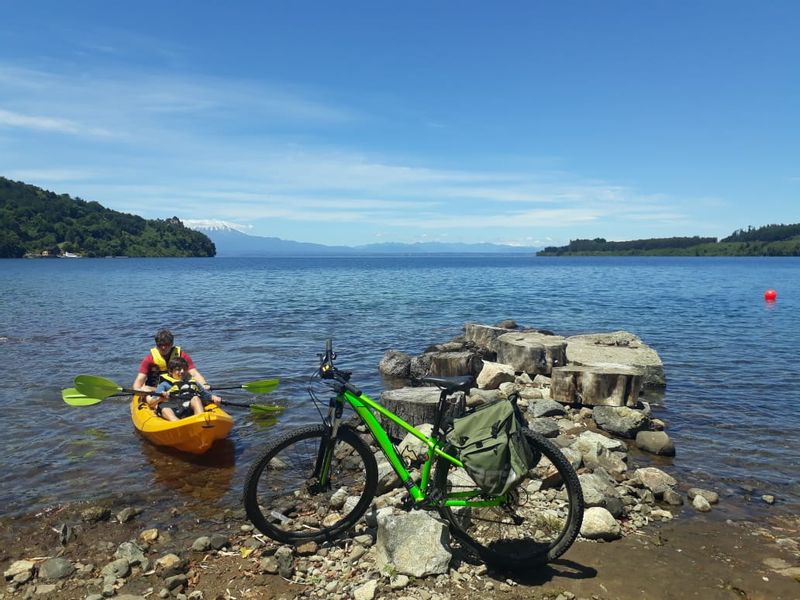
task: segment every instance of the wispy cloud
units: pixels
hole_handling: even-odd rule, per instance
[[[68,119],[58,118],[36,115],[28,115],[6,110],[0,108],[0,127],[5,126],[75,135],[106,136],[111,134],[106,130],[92,127],[88,127]]]
[[[0,63],[0,129],[21,135],[13,142],[14,148],[29,147],[27,154],[0,151],[2,158],[16,157],[6,173],[31,182],[65,183],[65,191],[117,209],[157,219],[175,215],[183,219],[225,221],[263,235],[276,234],[275,227],[293,227],[312,236],[330,236],[328,224],[358,223],[374,232],[416,232],[432,238],[465,234],[470,238],[541,239],[550,229],[563,231],[610,220],[640,226],[653,219],[676,222],[686,219],[685,205],[673,198],[643,193],[628,187],[559,170],[490,169],[472,164],[442,169],[435,157],[416,155],[411,145],[401,155],[393,146],[359,145],[343,131],[381,119],[358,107],[335,105],[319,100],[313,92],[279,84],[119,69],[113,72],[54,72]],[[48,145],[24,137],[25,131],[49,136]],[[81,145],[59,143],[58,135],[80,138]],[[331,236],[318,241],[336,242]]]

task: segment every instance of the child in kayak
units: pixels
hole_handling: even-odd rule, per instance
[[[175,421],[191,414],[200,414],[204,412],[204,405],[213,402],[218,404],[222,401],[220,397],[212,394],[190,376],[188,362],[183,357],[173,357],[168,364],[168,373],[161,376],[162,380],[154,392],[146,397],[147,405],[154,409],[157,415],[169,421]]]

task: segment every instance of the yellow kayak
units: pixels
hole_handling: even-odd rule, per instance
[[[207,451],[215,441],[226,438],[233,425],[233,420],[231,416],[215,404],[208,404],[204,413],[187,417],[176,421],[168,421],[160,417],[145,403],[139,401],[138,396],[133,396],[130,407],[131,416],[134,427],[147,439],[155,445],[172,447],[178,450],[195,454],[201,454]]]

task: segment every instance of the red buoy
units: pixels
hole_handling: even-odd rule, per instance
[[[772,289],[769,289],[764,292],[764,297],[765,301],[770,302],[775,302],[777,298],[777,294],[776,290]]]

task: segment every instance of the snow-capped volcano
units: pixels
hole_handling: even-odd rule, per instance
[[[186,227],[201,231],[237,231],[243,233],[252,228],[252,226],[238,224],[221,220],[197,219],[187,219],[182,221]]]

